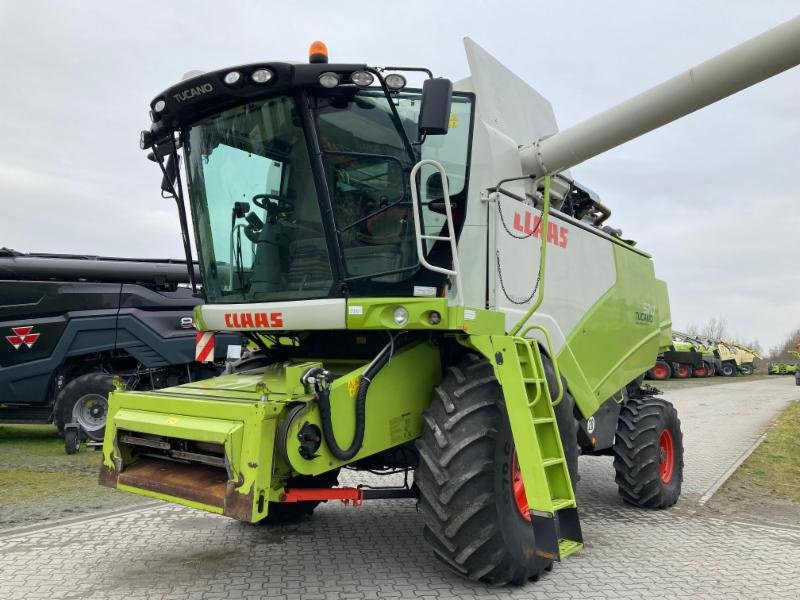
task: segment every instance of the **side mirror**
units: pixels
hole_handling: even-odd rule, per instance
[[[423,84],[422,96],[419,120],[419,136],[432,135],[443,135],[448,133],[452,99],[452,81],[442,78],[426,79]]]
[[[177,177],[177,171],[179,167],[180,158],[178,157],[175,161],[176,154],[169,154],[166,160],[165,167],[165,175],[162,179],[161,186],[162,191],[169,193],[172,193]]]

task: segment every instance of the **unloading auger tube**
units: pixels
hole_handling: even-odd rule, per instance
[[[796,17],[684,72],[642,93],[572,127],[521,148],[520,153],[524,172],[537,176],[556,173],[581,163],[593,157],[800,64],[800,17]]]

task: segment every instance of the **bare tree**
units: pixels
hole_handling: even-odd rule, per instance
[[[777,362],[793,362],[797,359],[793,355],[789,354],[789,351],[800,351],[800,328],[798,328],[791,332],[790,332],[782,343],[772,348],[769,355],[770,359]]]
[[[700,330],[703,337],[709,338],[714,340],[718,340],[728,335],[726,319],[720,317],[712,317]]]

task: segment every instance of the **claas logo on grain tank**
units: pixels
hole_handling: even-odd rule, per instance
[[[225,313],[224,318],[226,326],[233,329],[258,329],[279,328],[283,327],[283,312],[274,312],[270,313],[262,312],[254,313],[244,312],[242,313]]]
[[[542,225],[541,216],[535,216],[530,212],[526,211],[523,213],[515,212],[513,224],[514,229],[529,236],[532,235],[537,238],[541,236]],[[568,244],[568,228],[561,226],[551,221],[548,222],[547,243],[563,248],[566,248]]]

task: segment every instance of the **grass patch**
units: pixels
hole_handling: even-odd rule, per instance
[[[800,503],[800,401],[795,401],[782,412],[767,432],[766,438],[726,483],[726,487],[754,487],[760,489],[767,495]]]
[[[98,484],[98,477],[102,456],[101,452],[82,447],[78,454],[66,455],[63,440],[52,425],[0,425],[0,508],[0,528],[51,520],[86,512],[117,508],[143,501],[140,497],[103,487]]]
[[[14,469],[12,470],[0,470],[0,505],[7,506],[17,503],[32,502],[39,502],[53,495],[61,497],[70,496],[70,497],[81,496],[90,488],[97,485],[97,477],[80,474],[72,474],[66,477],[58,473]]]
[[[59,471],[97,473],[102,459],[102,453],[83,447],[77,455],[66,455],[64,448],[64,442],[53,425],[0,425],[0,470],[19,469],[34,471]]]

